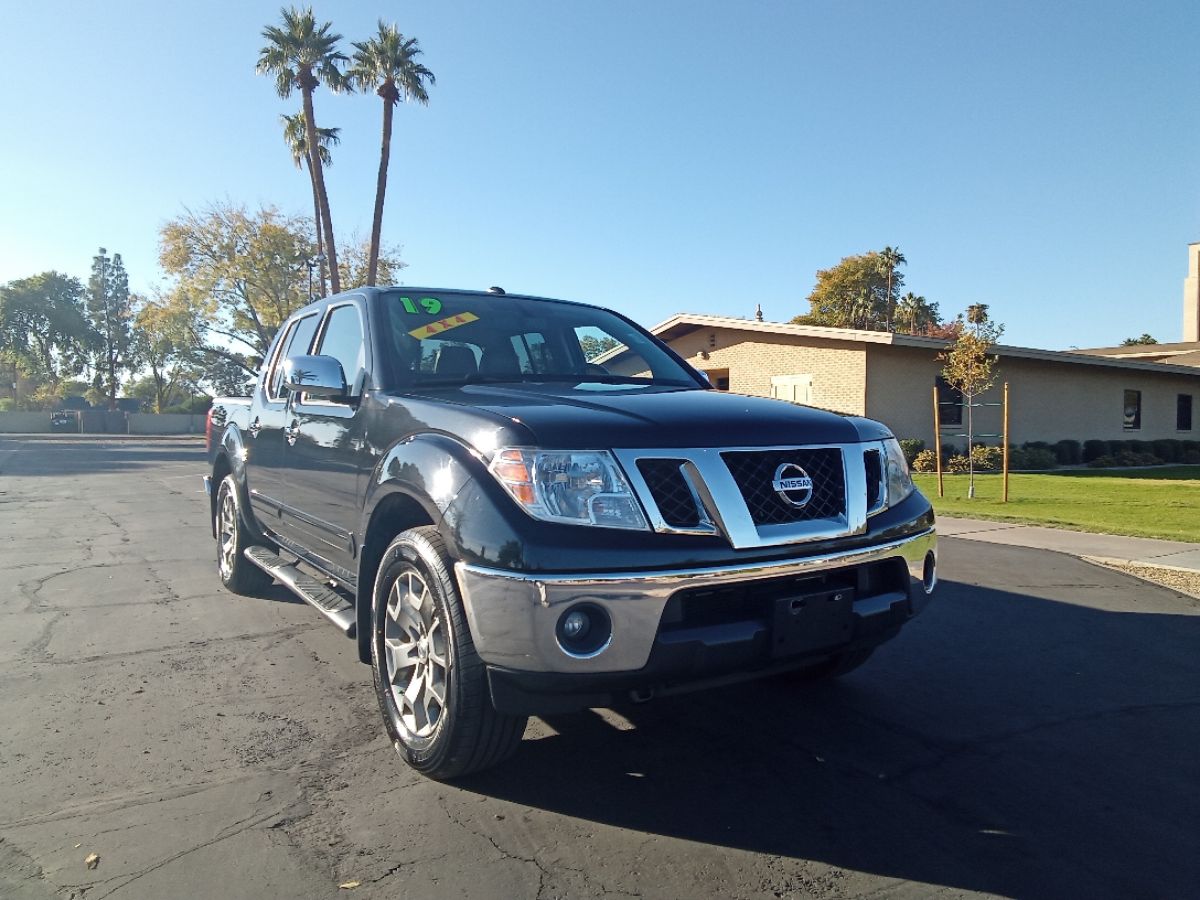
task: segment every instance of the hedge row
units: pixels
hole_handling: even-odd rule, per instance
[[[1179,463],[1186,464],[1200,464],[1200,441],[1191,440],[1162,439],[1153,441],[1131,440],[1091,440],[1085,441],[1061,440],[1054,443],[1035,441],[1010,446],[1010,468],[1020,470],[1043,470],[1063,466],[1086,464],[1090,467],[1138,466]],[[935,470],[936,461],[933,450],[927,450],[922,440],[901,440],[901,445],[911,467],[918,472]],[[976,444],[971,451],[975,469],[981,471],[998,469],[1002,465],[1000,448]],[[943,470],[951,472],[966,471],[967,457],[954,447],[943,448]]]

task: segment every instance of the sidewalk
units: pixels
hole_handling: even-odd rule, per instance
[[[939,516],[936,523],[939,535],[983,542],[1055,551],[1112,564],[1155,566],[1178,569],[1200,574],[1200,544],[1079,532],[1033,525]]]

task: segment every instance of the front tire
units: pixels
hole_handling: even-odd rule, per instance
[[[234,476],[230,474],[223,479],[219,487],[216,506],[217,554],[218,573],[223,585],[232,592],[245,595],[255,595],[265,590],[274,581],[268,574],[253,565],[244,555],[244,550],[253,543],[248,535],[241,507],[239,490]]]
[[[386,731],[399,755],[414,769],[435,780],[451,779],[497,765],[518,748],[527,721],[525,717],[501,715],[492,707],[485,669],[474,648],[447,554],[437,529],[428,526],[407,530],[396,537],[384,553],[374,587],[372,615],[372,665],[375,687]]]

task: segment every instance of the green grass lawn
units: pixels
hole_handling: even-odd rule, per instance
[[[976,499],[967,500],[968,479],[967,475],[944,475],[945,497],[937,497],[937,475],[913,475],[918,487],[932,502],[938,514],[1051,526],[1083,531],[1187,541],[1200,541],[1200,466],[1169,466],[1126,470],[1076,469],[1046,473],[1010,475],[1009,503],[1001,503],[1002,475],[976,475]]]

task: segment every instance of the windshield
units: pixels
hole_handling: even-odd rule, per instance
[[[487,382],[560,382],[577,384],[652,385],[696,388],[700,386],[690,372],[641,330],[607,310],[552,301],[531,300],[501,295],[447,293],[412,291],[387,295],[382,300],[391,368],[398,387]]]

